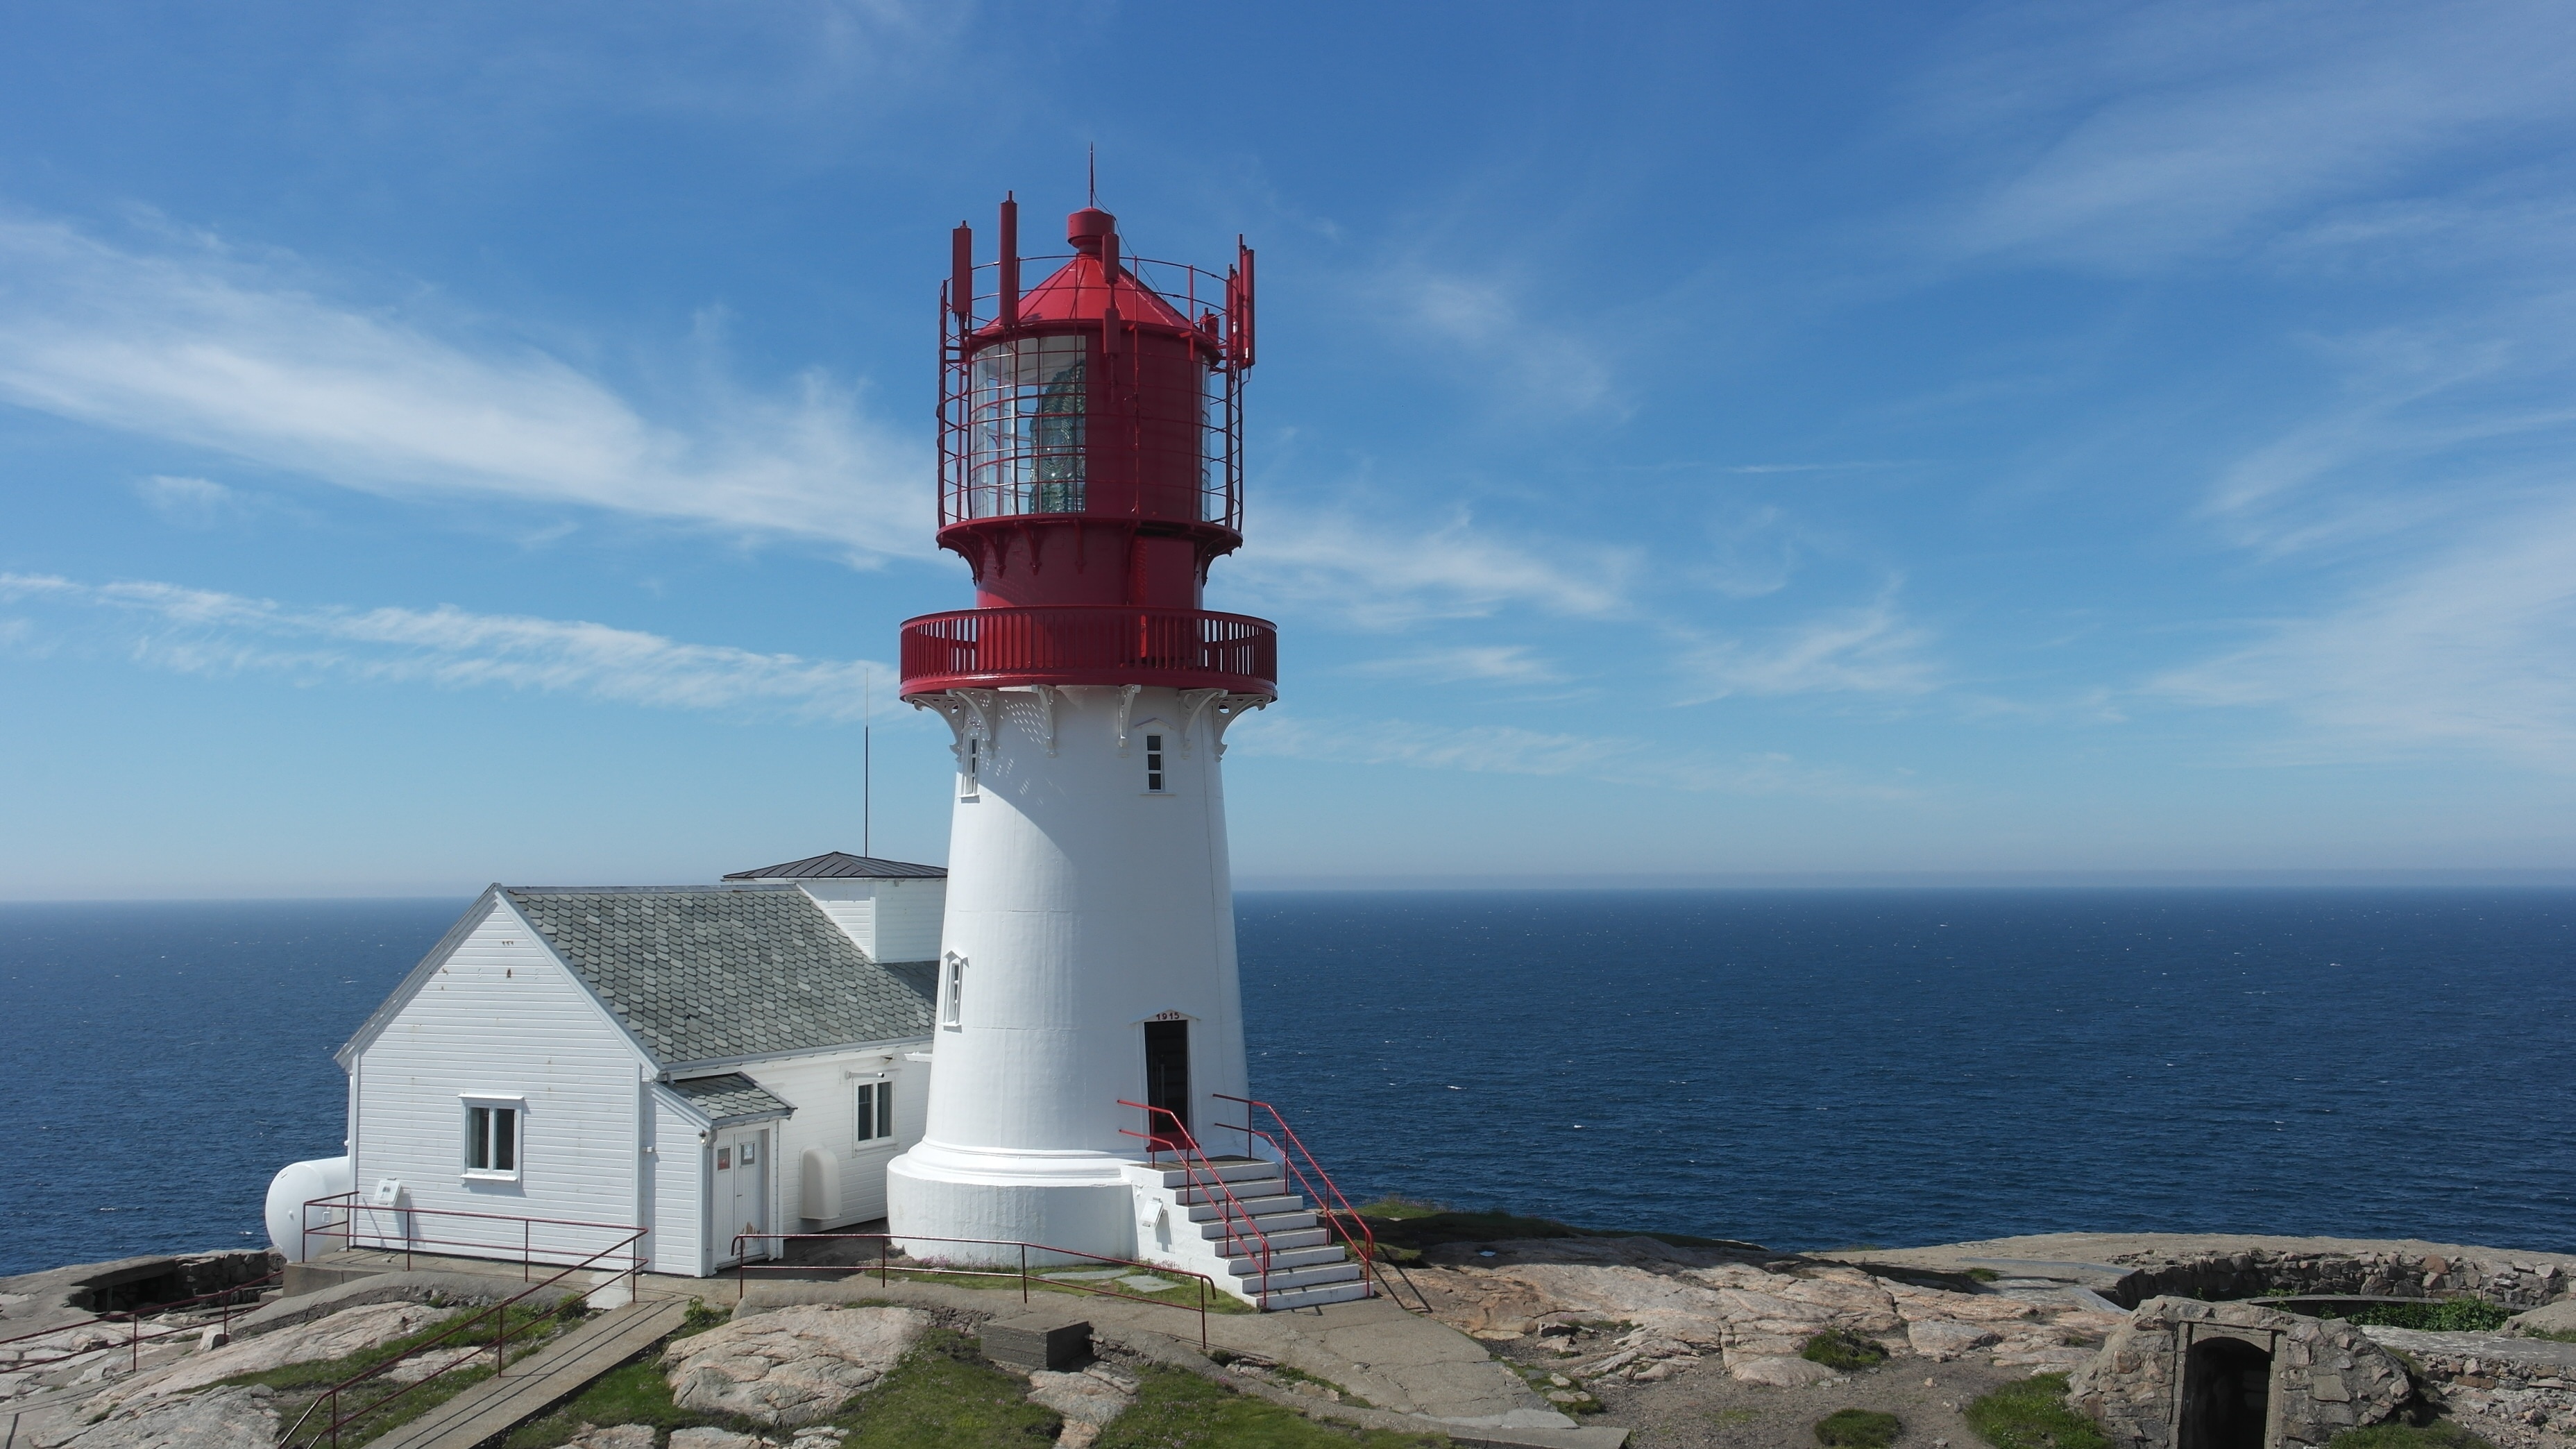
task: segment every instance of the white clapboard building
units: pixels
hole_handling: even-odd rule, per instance
[[[297,1238],[336,1215],[302,1208],[323,1189],[350,1189],[365,1207],[346,1229],[360,1247],[401,1242],[445,1253],[591,1252],[609,1236],[579,1224],[639,1227],[650,1271],[701,1276],[773,1249],[761,1235],[822,1231],[884,1216],[887,1162],[921,1136],[946,881],[944,869],[833,853],[685,887],[489,887],[337,1054],[348,1076],[348,1158],[289,1167],[269,1195],[272,1236],[295,1257],[340,1248],[339,1237]]]

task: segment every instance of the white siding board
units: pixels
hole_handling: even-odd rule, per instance
[[[940,955],[947,880],[936,878],[919,878],[886,882],[878,899],[876,929],[878,948],[871,956],[882,963],[936,960]]]
[[[354,1165],[361,1194],[386,1177],[402,1181],[414,1208],[554,1219],[601,1225],[632,1225],[638,1200],[638,1094],[646,1062],[514,912],[494,910],[420,984],[358,1052]],[[469,1180],[463,1176],[464,1093],[519,1094],[525,1102],[518,1181]],[[412,1220],[418,1238],[459,1241],[445,1251],[468,1252],[470,1243],[516,1256],[523,1233],[520,1224],[422,1216]],[[607,1245],[615,1234],[561,1227],[527,1229],[531,1245],[577,1256]]]
[[[706,1253],[705,1214],[705,1148],[699,1135],[703,1128],[667,1091],[652,1092],[653,1140],[653,1209],[655,1224],[652,1248],[653,1271],[703,1277],[709,1270]]]
[[[860,951],[875,959],[877,882],[870,880],[825,880],[799,883],[807,897],[847,934]]]

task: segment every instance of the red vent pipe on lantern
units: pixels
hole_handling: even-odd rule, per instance
[[[999,208],[999,247],[998,270],[999,292],[999,325],[1006,329],[1016,326],[1019,319],[1020,295],[1020,258],[1018,248],[1018,207],[1012,195],[1007,193]]]

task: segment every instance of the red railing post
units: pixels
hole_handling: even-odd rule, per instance
[[[1026,1243],[1020,1246],[1020,1285],[1022,1289],[1024,1306],[1030,1301],[1028,1250]]]

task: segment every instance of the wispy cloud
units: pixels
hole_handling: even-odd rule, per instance
[[[1513,605],[1561,615],[1596,618],[1620,609],[1635,557],[1630,551],[1589,542],[1524,540],[1480,525],[1463,514],[1429,527],[1347,510],[1308,510],[1272,507],[1255,518],[1260,544],[1227,563],[1223,586],[1269,606],[1289,604],[1332,613],[1361,628],[1398,628],[1437,618],[1482,617]]]
[[[1426,684],[1480,681],[1513,684],[1540,684],[1558,682],[1566,678],[1552,663],[1534,656],[1530,645],[1456,646],[1367,661],[1352,666],[1353,673]]]
[[[1357,721],[1307,718],[1266,713],[1233,728],[1228,744],[1246,753],[1345,764],[1530,776],[1579,776],[1624,785],[1719,793],[1900,799],[1916,793],[1904,786],[1854,780],[1837,771],[1807,766],[1787,754],[1763,753],[1733,756],[1630,737],[1554,733],[1504,725],[1440,726],[1400,720]]]
[[[1971,253],[2016,253],[2083,265],[2135,268],[2236,246],[2342,200],[2412,177],[2466,144],[2515,131],[2531,142],[2576,120],[2576,92],[2563,58],[2576,46],[2576,12],[2547,0],[2428,5],[2192,0],[2119,9],[1995,6],[1926,87],[1931,126],[1964,151],[2013,158],[1978,189],[1949,226],[1952,243]]]
[[[153,475],[136,482],[135,493],[164,520],[180,527],[199,530],[211,529],[257,512],[262,500],[208,479],[193,476]]]
[[[2564,445],[2576,430],[2576,407],[2565,401],[2576,360],[2566,329],[2576,318],[2576,297],[2541,294],[2518,299],[2509,316],[2456,316],[2434,324],[2314,340],[2310,349],[2338,373],[2339,398],[2225,467],[2212,482],[2202,512],[2231,543],[2273,556],[2412,530],[2445,515],[2490,511],[2501,494],[2560,486]]]
[[[498,686],[672,709],[732,711],[836,722],[862,717],[870,673],[883,683],[890,671],[870,661],[831,661],[680,642],[659,635],[586,622],[472,613],[453,608],[301,606],[157,582],[87,584],[48,575],[0,574],[0,603],[29,611],[0,623],[0,640],[23,652],[57,647],[62,641],[110,647],[141,664],[186,673],[217,675],[254,672],[465,688]],[[67,612],[89,616],[57,631],[44,625]]]
[[[2576,509],[2561,499],[2551,506],[2525,511],[2380,584],[2364,587],[2319,616],[2278,623],[2253,645],[2162,677],[2153,687],[2169,697],[2200,704],[2278,708],[2307,727],[2301,739],[2281,746],[2286,753],[2342,758],[2464,748],[2558,771],[2576,770],[2576,574]]]
[[[1701,703],[1736,695],[1777,696],[1824,693],[1919,694],[1937,687],[1940,670],[1925,652],[1932,639],[1930,631],[1907,620],[1890,595],[1867,604],[1819,615],[1789,628],[1753,639],[1731,638],[1706,639],[1686,646],[1681,666],[1686,693],[1679,703]]]
[[[845,546],[860,558],[925,552],[928,530],[922,447],[868,417],[852,389],[814,371],[772,396],[704,377],[690,408],[653,409],[535,347],[330,300],[289,260],[248,258],[204,238],[149,253],[112,246],[59,224],[0,220],[0,399],[84,422],[202,447],[343,486],[390,494],[476,495],[617,511],[746,534],[801,535]]]
[[[1414,264],[1393,267],[1362,292],[1392,310],[1412,341],[1435,343],[1446,356],[1474,358],[1473,376],[1493,406],[1550,418],[1619,407],[1608,351],[1593,338],[1545,319],[1529,306],[1525,287],[1502,275],[1478,275]]]

